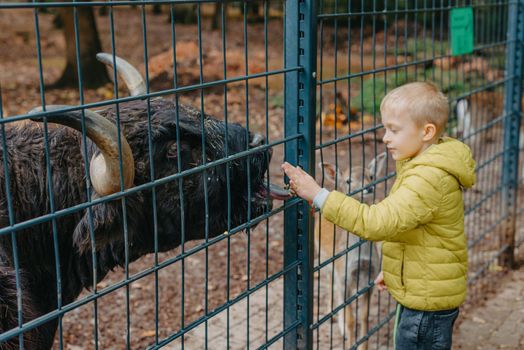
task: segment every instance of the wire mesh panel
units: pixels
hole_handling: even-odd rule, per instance
[[[381,140],[384,133],[379,108],[381,99],[395,87],[412,81],[430,81],[436,83],[448,97],[450,106],[447,135],[459,138],[471,147],[476,163],[477,186],[464,194],[469,256],[469,301],[474,302],[482,298],[493,272],[502,270],[498,259],[509,247],[504,243],[508,230],[506,223],[516,202],[508,203],[508,194],[516,191],[510,187],[513,179],[504,177],[509,170],[506,159],[516,160],[515,156],[508,156],[510,149],[515,149],[516,138],[505,140],[505,132],[515,129],[514,109],[504,102],[509,90],[520,98],[520,86],[510,87],[508,81],[521,78],[521,73],[505,72],[508,43],[518,42],[517,21],[508,23],[508,14],[520,14],[521,6],[505,1],[322,1],[318,3],[317,159],[318,163],[317,178],[327,188],[343,191],[369,204],[379,201],[385,197],[394,179],[394,162],[383,154],[385,147]],[[380,248],[347,232],[335,228],[317,215],[315,224],[314,343],[315,348],[357,348],[357,344],[377,349],[392,347],[392,321],[395,303],[388,295],[377,291],[372,282],[380,269]],[[456,8],[472,9],[474,43],[472,53],[453,53],[450,19]]]
[[[235,349],[282,346],[284,337],[300,325],[296,311],[284,321],[284,276],[297,274],[298,258],[284,262],[284,210],[301,202],[297,199],[284,206],[285,193],[270,185],[270,181],[284,185],[280,169],[284,156],[284,146],[300,137],[296,131],[284,135],[284,114],[290,123],[299,106],[284,104],[284,76],[299,72],[299,62],[285,62],[284,33],[291,36],[297,27],[298,11],[288,17],[284,1],[215,2],[201,1],[111,2],[1,2],[0,9],[2,36],[0,91],[2,124],[1,227],[2,242],[0,247],[2,316],[0,342],[22,348],[225,348]]]
[[[385,151],[379,105],[384,95],[395,87],[411,81],[434,81],[449,98],[450,112],[447,133],[471,146],[477,165],[477,185],[464,194],[469,255],[469,304],[481,298],[497,273],[513,261],[513,252],[524,242],[522,230],[515,231],[522,216],[516,192],[522,176],[518,159],[522,105],[522,60],[524,13],[522,1],[365,1],[361,0],[239,1],[170,1],[68,2],[0,1],[0,157],[0,348],[162,348],[177,349],[316,348],[392,348],[395,300],[372,285],[381,265],[380,243],[367,242],[330,224],[300,199],[288,198],[280,165],[285,160],[303,167],[328,189],[337,189],[371,205],[386,197],[395,179],[395,164]],[[454,53],[450,19],[455,9],[472,11],[473,52]]]
[[[506,266],[513,267],[517,261],[522,259],[523,246],[524,240],[524,232],[522,229],[522,215],[524,211],[521,204],[523,176],[524,173],[522,165],[522,146],[524,140],[522,136],[522,109],[523,105],[522,90],[522,45],[517,44],[524,39],[524,16],[522,2],[514,5],[510,8],[509,23],[509,36],[508,40],[513,44],[509,46],[507,61],[508,76],[513,78],[508,86],[506,98],[506,107],[513,120],[513,124],[508,126],[512,131],[509,143],[513,145],[513,151],[516,155],[512,168],[511,177],[507,176],[516,190],[514,197],[515,203],[510,203],[514,206],[510,212],[514,219],[505,235],[505,240],[502,252],[502,263]]]

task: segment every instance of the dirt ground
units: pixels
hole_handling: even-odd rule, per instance
[[[165,348],[174,349],[221,349],[229,345],[233,349],[257,348],[283,330],[283,278],[276,276],[283,268],[283,215],[278,213],[248,232],[227,236],[220,242],[136,280],[127,287],[118,289],[67,313],[62,320],[62,332],[56,338],[55,349],[62,343],[65,349],[94,349],[96,340],[100,349],[145,348],[181,330],[188,330],[187,335],[174,340]],[[13,50],[0,49],[0,80],[3,118],[19,115],[41,104],[38,65],[35,48],[34,15],[31,10],[0,11],[0,47]],[[205,112],[224,119],[224,110],[228,110],[228,120],[248,124],[251,130],[264,133],[270,142],[282,139],[284,121],[282,77],[277,75],[267,78],[252,79],[247,86],[244,82],[228,84],[227,106],[224,100],[223,87],[205,89],[203,103],[199,92],[181,93],[181,101],[199,107],[203,105]],[[245,64],[242,23],[230,22],[227,34],[227,78],[266,71],[263,38],[263,25],[259,23],[250,24],[248,30],[249,43],[248,68]],[[172,88],[171,35],[167,15],[154,16],[147,14],[147,30],[151,91]],[[143,37],[140,12],[134,9],[115,8],[116,53],[143,70]],[[42,14],[39,18],[42,48],[44,83],[47,87],[59,77],[64,62],[61,53],[66,47],[61,31],[53,27],[51,14]],[[177,25],[177,55],[179,84],[184,86],[199,83],[199,67],[196,25]],[[374,291],[371,298],[373,307],[370,316],[371,348],[391,348],[392,322],[387,320],[394,308],[391,299]],[[205,33],[202,37],[204,82],[223,79],[222,42],[220,32],[206,29],[209,23],[204,22]],[[336,148],[339,162],[351,160],[352,164],[368,164],[373,154],[383,152],[383,144],[372,142],[381,136],[370,131],[366,137]],[[94,90],[85,90],[82,97],[77,89],[45,89],[46,104],[79,104],[81,99],[87,103],[114,98],[112,84]],[[315,277],[314,323],[318,323],[333,310],[331,291],[321,286],[328,285],[331,269],[327,265]],[[268,70],[277,70],[283,67],[282,19],[270,20],[268,43]],[[314,331],[315,349],[346,347],[335,322],[325,321]],[[461,315],[460,332],[454,337],[460,349],[479,349],[467,346],[481,340],[466,328],[485,316],[474,316],[472,308]],[[283,182],[280,166],[283,160],[283,145],[275,147],[269,176],[277,183]],[[145,270],[151,271],[155,265],[155,255],[149,255],[131,264],[129,270],[130,277]],[[104,51],[110,51],[110,30],[108,17],[96,17]],[[124,271],[118,268],[96,287],[99,292],[127,278]],[[157,255],[158,263],[169,261],[181,253],[182,247],[170,252]],[[322,135],[317,131],[317,139],[327,143],[338,136],[325,129]],[[322,155],[324,161],[335,162],[334,146],[326,148]],[[500,281],[512,286],[512,277],[521,284],[522,273],[509,274]],[[214,311],[208,321],[193,328],[190,323]],[[377,187],[377,196],[383,196],[392,180]],[[326,62],[333,61],[333,51],[328,46],[324,52]],[[203,242],[190,242],[184,246],[184,252],[197,247]],[[362,46],[370,56],[373,48],[371,38]],[[508,294],[501,298],[509,303],[519,302]],[[367,62],[358,69],[371,69],[376,63]],[[93,291],[84,291],[79,300],[91,296]],[[350,55],[361,58],[358,46]],[[277,341],[270,348],[282,348],[282,341]],[[266,286],[263,280],[275,276]],[[328,29],[324,29],[326,37],[332,36]],[[121,87],[120,97],[128,93]],[[385,37],[377,32],[378,42]],[[283,203],[276,201],[273,206],[277,208]],[[390,161],[388,168],[393,171],[394,165]],[[383,323],[383,328],[373,329]],[[229,301],[230,307],[222,308]],[[360,65],[357,58],[353,64]]]

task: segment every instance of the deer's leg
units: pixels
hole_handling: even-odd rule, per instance
[[[334,284],[333,282],[332,288],[334,288],[334,295],[335,299],[334,308],[338,307],[345,302],[344,297],[344,287],[337,275],[335,272]],[[346,306],[344,309],[338,312],[337,318],[340,334],[344,337],[345,325],[345,319],[346,321],[345,312],[347,308]],[[347,337],[347,331],[346,334]]]
[[[354,305],[350,304],[344,307],[343,313],[341,312],[338,317],[338,321],[339,329],[341,336],[348,340],[349,344],[347,345],[352,346],[355,342],[356,338],[355,337],[355,322],[353,306]]]
[[[359,320],[358,329],[358,340],[365,336],[368,332],[369,328],[368,320],[369,312],[369,306],[370,292],[364,294],[361,298],[361,302],[362,306],[360,309],[360,313],[358,316]],[[368,342],[366,340],[359,348],[359,350],[367,350],[368,346]]]
[[[339,330],[342,337],[348,339],[350,346],[354,344],[355,340],[355,323],[353,309],[353,305],[349,304],[344,307],[343,311],[339,312],[337,319],[338,319]],[[345,292],[349,291],[351,286],[345,286],[346,280],[345,282],[344,273],[340,273],[340,269],[345,267],[341,264],[336,266],[334,277],[334,284],[333,284],[335,299],[335,306],[337,307],[345,303]],[[347,295],[351,295],[348,292]]]
[[[355,334],[355,319],[354,315],[353,306],[354,305],[350,304],[348,305],[347,305],[344,311],[345,315],[345,320],[346,324],[345,327],[346,337],[347,335],[349,341],[349,345],[351,346],[355,343],[356,339]]]

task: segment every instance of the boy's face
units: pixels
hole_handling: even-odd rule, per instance
[[[398,161],[414,157],[423,151],[427,147],[427,143],[425,139],[426,134],[423,126],[418,125],[409,117],[407,113],[401,110],[397,111],[385,110],[382,113],[382,119],[385,129],[385,134],[383,138],[383,141],[394,160]]]

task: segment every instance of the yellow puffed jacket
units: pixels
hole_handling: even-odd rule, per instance
[[[452,309],[461,305],[465,299],[467,283],[467,242],[464,232],[464,214],[462,190],[475,184],[475,164],[470,149],[460,141],[450,138],[441,138],[437,144],[432,145],[416,157],[397,162],[397,177],[388,197],[379,203],[369,206],[339,192],[331,192],[322,207],[324,217],[339,226],[367,240],[384,241],[382,247],[383,259],[382,266],[384,277],[388,290],[399,303],[409,308],[427,311]]]

